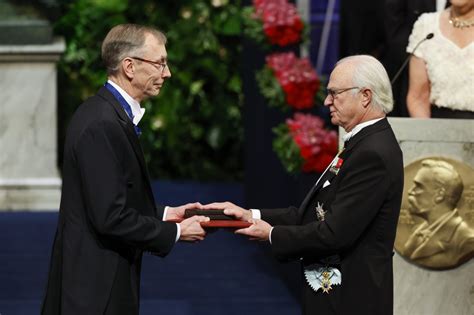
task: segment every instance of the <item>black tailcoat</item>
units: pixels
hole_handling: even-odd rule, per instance
[[[148,251],[163,257],[173,248],[177,231],[176,224],[162,221],[163,208],[156,208],[141,147],[132,123],[119,103],[104,86],[97,94],[86,101],[76,111],[68,128],[64,152],[63,183],[58,225],[53,247],[47,289],[42,309],[42,314],[91,315],[101,314],[128,315],[138,314],[139,302],[140,270],[143,251]]]
[[[376,123],[363,129],[352,138],[340,156],[344,161],[337,175],[329,171],[325,173],[319,182],[308,194],[299,208],[275,209],[262,209],[262,218],[274,226],[271,236],[273,253],[280,259],[286,260],[302,259],[303,265],[312,263],[331,256],[331,265],[339,268],[342,273],[342,284],[329,293],[315,292],[305,282],[303,296],[303,309],[305,314],[376,314],[385,315],[393,313],[393,281],[392,262],[393,248],[401,202],[403,187],[403,164],[401,151],[388,121],[384,118]],[[324,221],[318,220],[315,209],[318,202],[326,212]]]

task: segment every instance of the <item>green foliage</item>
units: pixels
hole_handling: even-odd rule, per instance
[[[271,48],[271,46],[263,30],[263,23],[261,19],[255,17],[255,10],[253,6],[247,6],[242,9],[242,15],[243,33],[246,37],[250,38],[260,45],[265,51]]]
[[[265,98],[269,106],[276,107],[284,111],[287,111],[291,108],[287,105],[284,92],[282,89],[271,68],[265,65],[261,70],[256,71],[256,80],[259,86],[260,91]]]
[[[299,148],[293,139],[288,127],[285,123],[282,123],[277,126],[272,129],[272,130],[275,135],[272,145],[274,151],[277,155],[288,173],[296,174],[301,171],[302,166],[305,160],[301,157]]]
[[[101,42],[110,28],[118,23],[133,23],[151,25],[164,31],[168,37],[167,52],[172,77],[164,84],[159,97],[145,101],[141,105],[146,108],[146,113],[140,124],[143,133],[141,137],[151,176],[158,178],[208,180],[236,180],[242,177],[242,140],[241,107],[243,100],[239,64],[241,22],[239,1],[207,1],[203,0],[171,1],[138,0],[134,1],[120,0],[79,0],[62,5],[63,16],[56,24],[56,34],[66,37],[67,49],[59,65],[60,89],[60,105],[63,127],[76,107],[84,100],[95,93],[106,80],[105,71],[100,60],[100,48]]]

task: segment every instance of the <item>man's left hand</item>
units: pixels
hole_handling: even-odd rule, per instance
[[[252,240],[267,241],[269,240],[270,233],[272,226],[265,221],[252,219],[248,221],[252,223],[250,227],[242,229],[235,231],[236,234],[240,234],[249,236],[251,241]]]

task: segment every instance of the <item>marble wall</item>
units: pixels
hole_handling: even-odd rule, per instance
[[[0,109],[0,210],[58,210],[59,204],[61,182],[57,167],[57,92],[56,63],[65,47],[63,40],[56,40],[53,44],[45,45],[0,46],[0,89],[2,93],[2,102]]]

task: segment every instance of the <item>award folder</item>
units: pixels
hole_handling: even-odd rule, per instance
[[[201,227],[213,227],[218,228],[216,227],[229,228],[245,228],[251,226],[251,222],[243,221],[238,220],[231,216],[224,214],[223,210],[212,210],[190,209],[186,209],[184,216],[185,219],[196,215],[209,217],[210,221],[205,222],[201,222]]]

